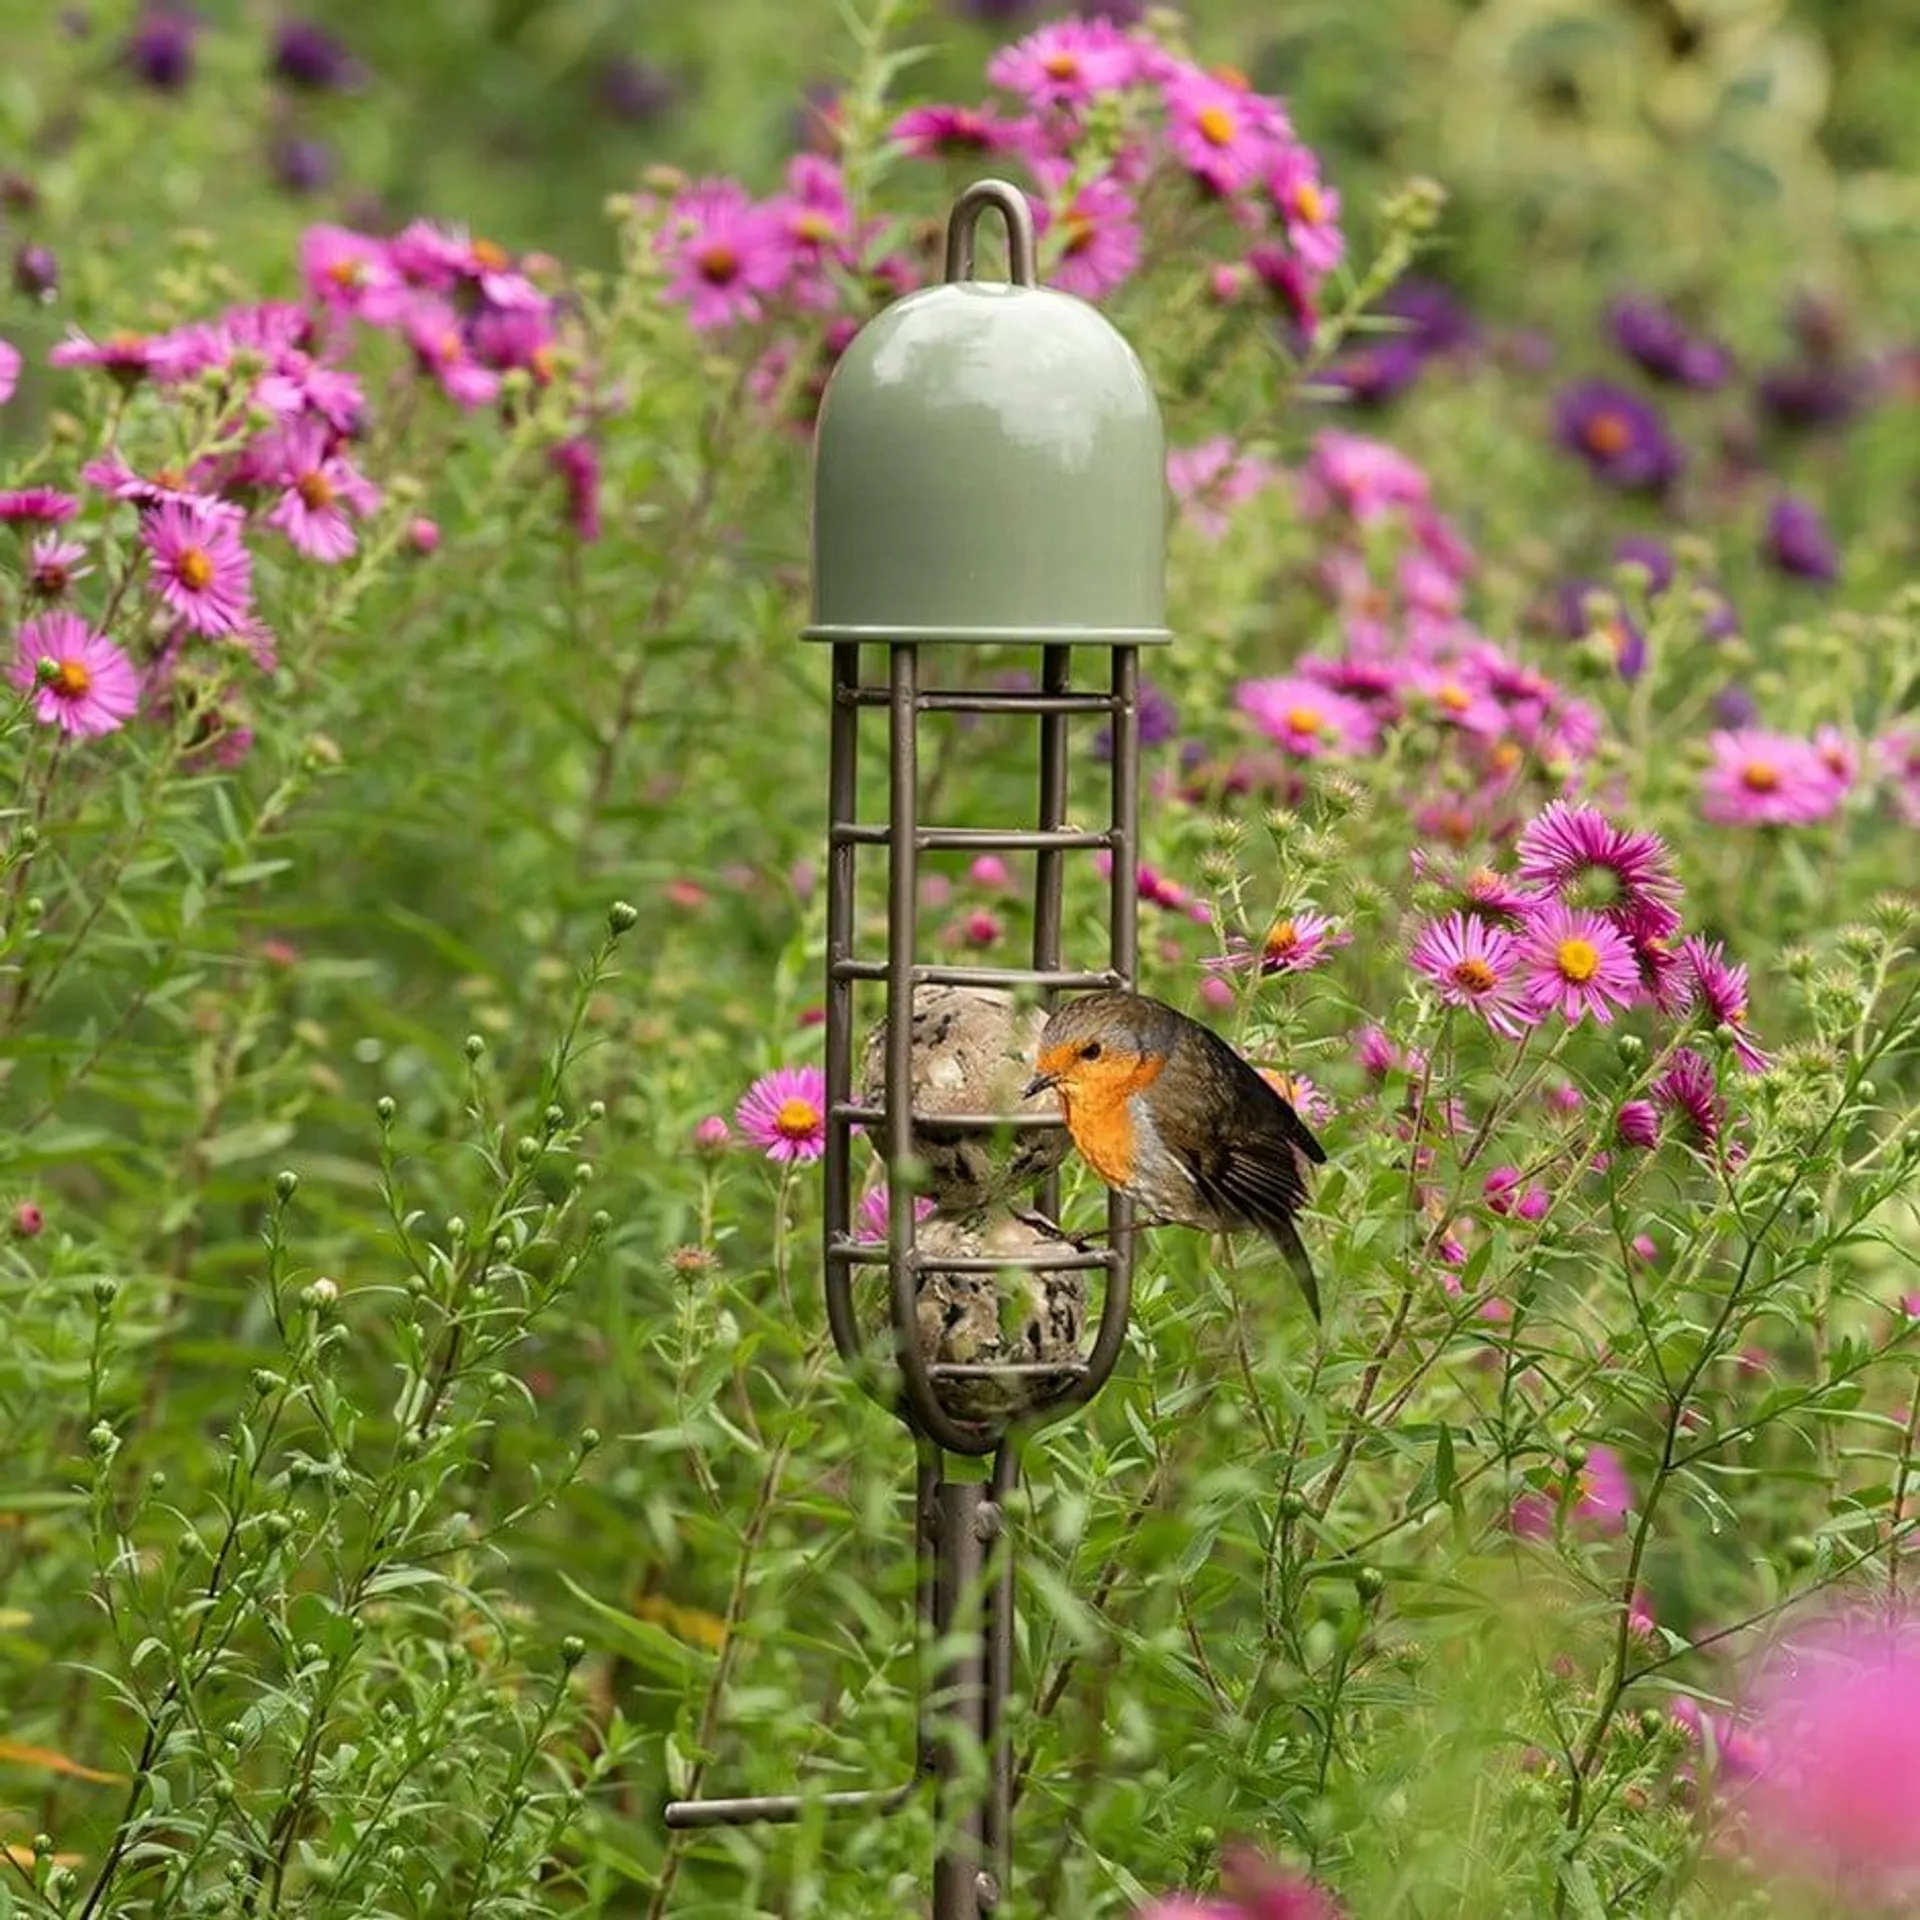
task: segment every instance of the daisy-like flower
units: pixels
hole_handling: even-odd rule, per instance
[[[1664,1012],[1678,1016],[1691,1004],[1694,983],[1690,969],[1684,965],[1672,940],[1680,925],[1678,912],[1664,901],[1642,900],[1608,910],[1608,919],[1626,943],[1634,961],[1643,994]]]
[[[1237,79],[1204,72],[1183,62],[1175,62],[1161,82],[1167,110],[1168,143],[1175,156],[1206,189],[1224,198],[1251,186],[1272,156],[1275,143],[1290,132],[1282,109]]]
[[[4,339],[0,337],[0,405],[4,405],[12,396],[16,389],[23,359],[17,349]]]
[[[46,533],[35,538],[30,547],[25,581],[26,591],[31,598],[45,602],[61,600],[78,579],[86,577],[93,569],[82,564],[87,551],[80,543],[64,539],[56,533]]]
[[[855,1212],[852,1237],[858,1244],[884,1244],[890,1238],[891,1196],[889,1184],[883,1181],[862,1196]],[[913,1203],[913,1216],[916,1224],[922,1223],[936,1212],[936,1203],[929,1197],[917,1196]]]
[[[103,634],[72,613],[54,610],[21,623],[11,677],[16,688],[31,689],[35,719],[77,737],[98,736],[118,729],[138,709],[141,678],[124,654]],[[42,662],[50,663],[52,671],[42,678]]]
[[[324,305],[360,316],[373,326],[389,326],[397,320],[407,304],[407,285],[391,260],[387,242],[342,227],[321,223],[308,228],[300,241],[301,270],[309,294]]]
[[[1196,446],[1170,450],[1167,457],[1168,486],[1188,521],[1209,540],[1220,540],[1228,529],[1232,508],[1272,484],[1278,472],[1270,462],[1243,451],[1231,437],[1219,436]]]
[[[824,1150],[826,1131],[826,1089],[824,1072],[817,1066],[779,1068],[755,1081],[736,1108],[735,1125],[750,1143],[762,1148],[769,1159],[783,1164],[816,1160]]]
[[[1017,94],[1035,108],[1080,111],[1100,98],[1127,89],[1141,77],[1141,49],[1108,20],[1096,18],[1051,23],[995,54],[985,69],[991,84]]]
[[[1415,666],[1405,678],[1407,690],[1424,712],[1438,724],[1487,741],[1508,731],[1508,712],[1467,663],[1457,661],[1441,666]]]
[[[1351,943],[1352,933],[1339,929],[1333,920],[1307,906],[1276,919],[1257,944],[1237,934],[1230,936],[1228,955],[1205,958],[1200,964],[1209,971],[1256,971],[1263,976],[1283,972],[1305,972],[1317,966],[1334,950]]]
[[[1554,902],[1540,909],[1523,932],[1521,958],[1529,1001],[1538,1015],[1558,1011],[1572,1024],[1590,1015],[1599,1023],[1610,1023],[1614,1007],[1627,1007],[1639,993],[1640,979],[1631,948],[1616,928],[1599,913]]]
[[[1556,800],[1526,825],[1516,843],[1517,869],[1522,878],[1550,888],[1570,904],[1612,906],[1654,901],[1670,906],[1679,899],[1680,886],[1664,843],[1656,832],[1623,828],[1592,807]]]
[[[1310,678],[1290,676],[1242,683],[1236,692],[1235,703],[1263,734],[1290,753],[1303,758],[1315,758],[1331,753],[1361,753],[1371,750],[1379,739],[1379,724],[1372,712],[1359,702]]]
[[[1808,502],[1783,494],[1770,506],[1761,544],[1762,555],[1783,574],[1821,584],[1832,584],[1839,576],[1839,552],[1818,511]]]
[[[1634,1099],[1623,1103],[1616,1116],[1615,1135],[1622,1145],[1648,1150],[1657,1146],[1660,1133],[1659,1111],[1648,1100]]]
[[[1302,479],[1302,509],[1310,518],[1333,508],[1344,512],[1362,527],[1387,517],[1398,509],[1425,510],[1430,502],[1430,485],[1422,469],[1396,449],[1381,441],[1329,428],[1317,434]]]
[[[812,154],[800,154],[789,162],[785,194],[773,201],[766,210],[787,256],[784,264],[788,296],[803,306],[830,311],[841,303],[829,270],[835,265],[851,262],[854,238],[852,210],[842,170],[834,161]]]
[[[1605,381],[1584,381],[1564,391],[1557,404],[1557,433],[1562,444],[1585,461],[1597,478],[1624,491],[1660,493],[1679,476],[1683,457],[1656,410],[1639,396]]]
[[[1322,1091],[1310,1077],[1262,1065],[1256,1069],[1265,1081],[1289,1103],[1310,1126],[1323,1125],[1331,1119],[1336,1111],[1332,1099]]]
[[[165,343],[123,330],[98,341],[74,328],[67,340],[50,350],[48,363],[60,367],[98,367],[122,385],[130,388],[157,371],[165,371],[170,361]]]
[[[1632,1488],[1623,1463],[1614,1449],[1597,1444],[1587,1449],[1585,1461],[1577,1472],[1566,1500],[1570,1520],[1584,1529],[1599,1534],[1623,1533],[1632,1504]],[[1510,1515],[1510,1525],[1521,1537],[1540,1538],[1551,1536],[1558,1502],[1564,1490],[1556,1485],[1553,1498],[1533,1491],[1520,1497]]]
[[[500,375],[474,358],[458,313],[447,301],[433,294],[416,294],[401,318],[401,327],[414,352],[418,364],[458,406],[469,410],[491,404],[500,391]]]
[[[1733,1050],[1745,1070],[1756,1072],[1764,1070],[1768,1058],[1746,1030],[1749,1017],[1747,967],[1730,963],[1720,942],[1710,942],[1699,936],[1690,936],[1680,942],[1680,960],[1690,974],[1696,1006],[1711,1027],[1725,1026],[1733,1032]]]
[[[1469,866],[1437,861],[1423,849],[1413,849],[1411,859],[1416,878],[1439,885],[1450,894],[1460,910],[1510,928],[1517,926],[1539,905],[1539,895],[1530,887],[1483,864]]]
[[[1693,333],[1673,310],[1642,299],[1624,298],[1613,303],[1607,315],[1608,330],[1617,348],[1650,376],[1663,383],[1699,391],[1711,391],[1724,385],[1732,373],[1732,355],[1718,341]]]
[[[788,270],[786,251],[776,225],[736,182],[708,179],[689,188],[675,200],[663,240],[665,259],[671,273],[665,296],[686,305],[690,324],[699,332],[756,320],[761,316],[763,298],[778,290]]]
[[[79,500],[68,494],[48,487],[34,486],[0,491],[0,525],[13,525],[31,530],[56,527],[73,518],[79,509]]]
[[[378,509],[381,491],[357,472],[335,448],[335,438],[322,420],[308,419],[282,431],[265,454],[268,469],[285,490],[266,516],[266,523],[282,531],[301,553],[326,564],[338,564],[354,552],[358,543],[354,523]]]
[[[913,158],[980,158],[1013,149],[1020,142],[1016,128],[987,110],[954,105],[928,105],[910,109],[890,126],[888,137]]]
[[[1724,1111],[1711,1062],[1693,1048],[1677,1048],[1668,1067],[1651,1090],[1654,1104],[1686,1122],[1697,1144],[1710,1149],[1719,1142],[1724,1124]]]
[[[1409,949],[1409,964],[1435,986],[1443,1003],[1473,1009],[1493,1030],[1510,1038],[1518,1038],[1538,1019],[1521,994],[1521,954],[1515,936],[1484,921],[1458,912],[1425,924]]]
[[[1811,825],[1829,818],[1838,808],[1845,794],[1809,741],[1754,728],[1712,733],[1708,746],[1713,759],[1702,781],[1702,811],[1707,820],[1726,825]]]
[[[1859,747],[1840,729],[1831,725],[1824,725],[1815,729],[1812,741],[1814,751],[1842,792],[1850,792],[1857,781],[1860,769]]]
[[[1345,239],[1339,224],[1340,194],[1322,183],[1317,159],[1307,146],[1295,144],[1284,147],[1268,170],[1266,186],[1285,229],[1290,249],[1313,274],[1324,275],[1337,265],[1345,253]]]
[[[1059,250],[1050,281],[1060,289],[1087,301],[1097,301],[1126,282],[1138,268],[1141,255],[1141,232],[1135,216],[1135,199],[1118,177],[1111,172],[1086,183],[1065,206],[1046,210],[1043,230],[1059,230]]]
[[[240,536],[238,513],[216,502],[169,499],[158,503],[142,522],[141,537],[151,556],[153,578],[163,603],[193,632],[208,636],[236,635],[249,627],[252,618],[251,558]]]
[[[1893,805],[1899,816],[1909,825],[1920,826],[1920,727],[1899,726],[1872,742],[1872,758],[1877,769],[1890,786]]]

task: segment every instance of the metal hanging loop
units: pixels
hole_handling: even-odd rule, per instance
[[[1004,221],[1008,237],[1010,284],[1028,289],[1036,286],[1036,244],[1033,217],[1029,200],[1018,188],[1002,180],[988,178],[972,184],[955,201],[947,228],[944,279],[949,283],[975,280],[975,234],[981,215],[990,208],[998,210]]]

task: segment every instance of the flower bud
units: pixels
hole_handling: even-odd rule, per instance
[[[608,909],[607,920],[610,931],[616,938],[632,930],[639,918],[638,910],[631,904],[623,900],[616,900]]]

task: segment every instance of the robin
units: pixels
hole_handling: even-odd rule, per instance
[[[1324,1163],[1326,1153],[1288,1101],[1215,1033],[1164,1003],[1129,991],[1096,991],[1065,1002],[1053,1012],[1040,1036],[1036,1072],[1025,1094],[1054,1089],[1075,1145],[1104,1182],[1135,1199],[1161,1221],[1229,1234],[1254,1228],[1265,1233],[1286,1257],[1317,1320],[1320,1310],[1316,1277],[1293,1220],[1307,1198],[1307,1163]]]

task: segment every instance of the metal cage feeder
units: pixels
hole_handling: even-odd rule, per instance
[[[851,343],[829,383],[818,420],[814,465],[813,616],[805,636],[833,648],[828,806],[824,1279],[828,1322],[841,1359],[912,1431],[918,1452],[917,1548],[922,1629],[950,1651],[922,1698],[918,1774],[902,1787],[850,1793],[674,1803],[669,1825],[727,1825],[796,1819],[805,1807],[890,1813],[927,1777],[935,1786],[934,1920],[975,1920],[998,1904],[1008,1883],[1013,1783],[1005,1714],[1013,1674],[1013,1561],[1003,1506],[1017,1479],[1020,1433],[1087,1402],[1110,1376],[1125,1338],[1133,1274],[1130,1203],[1111,1194],[1104,1245],[969,1256],[919,1246],[910,1169],[919,1128],[1004,1137],[1060,1126],[1058,1118],[988,1112],[915,1113],[915,1011],[920,988],[948,986],[1056,994],[1133,983],[1136,958],[1140,647],[1166,642],[1164,445],[1159,411],[1146,373],[1123,337],[1088,304],[1036,284],[1032,211],[1017,188],[988,179],[959,196],[948,220],[945,281],[887,307]],[[1073,1360],[947,1363],[924,1353],[918,1295],[928,1272],[1102,1275],[1097,1328]],[[938,851],[1032,854],[1032,960],[1025,968],[926,963],[919,954],[921,856]],[[919,758],[923,717],[1033,716],[1039,732],[1034,824],[966,827],[923,821]],[[1075,970],[1062,957],[1065,857],[1088,848],[1111,856],[1106,965]],[[1098,715],[1112,730],[1110,802],[1103,827],[1068,824],[1070,729]],[[985,645],[1038,650],[1037,687],[944,687],[927,663]],[[864,1105],[854,1086],[856,989],[869,981],[885,986],[884,1098]],[[875,1139],[891,1176],[886,1243],[852,1234],[855,1131]],[[883,959],[856,951],[856,869],[862,848],[885,850],[888,945]],[[877,1379],[855,1302],[856,1271],[885,1267],[893,1366]],[[887,819],[857,817],[862,716],[886,713]],[[1006,223],[1009,280],[976,277],[975,229],[989,209]],[[984,1380],[1007,1385],[1011,1411],[983,1418],[959,1390]],[[948,1478],[947,1455],[993,1457],[988,1478]],[[1059,1174],[1038,1179],[1039,1213],[1058,1217]],[[1098,686],[1075,685],[1088,650],[1107,655]],[[869,654],[885,662],[882,678],[862,678]],[[986,1754],[984,1793],[970,1772]]]

